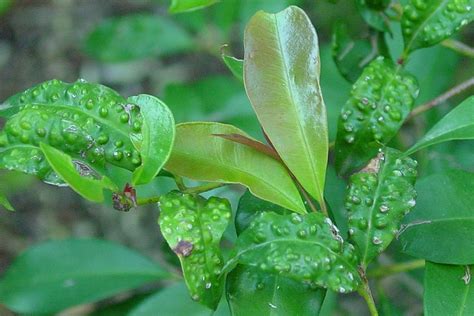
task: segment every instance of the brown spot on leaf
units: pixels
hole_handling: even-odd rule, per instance
[[[375,158],[371,159],[369,163],[359,172],[364,173],[373,173],[377,174],[379,171],[381,163],[384,159],[384,155],[383,152],[379,152]]]
[[[190,256],[192,252],[194,247],[192,243],[187,241],[182,240],[181,239],[173,250],[178,256],[181,256],[186,257]]]

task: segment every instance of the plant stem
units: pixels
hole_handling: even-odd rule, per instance
[[[460,54],[470,58],[474,58],[474,48],[467,45],[459,41],[452,39],[447,39],[443,41],[440,44]]]
[[[401,263],[397,263],[392,265],[380,266],[372,270],[368,271],[367,275],[370,277],[381,278],[394,274],[398,273],[405,272],[425,267],[425,260],[421,259],[419,260],[415,260]]]
[[[210,191],[223,186],[226,184],[222,183],[207,183],[209,184],[204,184],[199,186],[188,188],[187,188],[181,191],[184,193],[193,194],[205,193],[204,192]]]
[[[361,267],[359,271],[362,281],[363,281],[363,285],[358,289],[359,294],[363,297],[366,302],[371,316],[377,316],[379,315],[375,304],[369,284],[366,275],[365,277],[365,272]]]
[[[471,78],[452,88],[441,95],[430,101],[415,108],[410,114],[407,120],[408,120],[420,114],[425,112],[438,105],[442,103],[448,99],[466,90],[474,85],[474,77]]]
[[[177,186],[180,191],[185,191],[187,188],[184,183],[184,182],[183,178],[177,175],[173,175],[175,182]]]

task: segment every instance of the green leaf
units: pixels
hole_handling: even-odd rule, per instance
[[[337,23],[334,28],[332,39],[332,53],[334,61],[341,75],[347,80],[351,82],[355,82],[362,72],[362,70],[375,56],[369,58],[372,52],[372,47],[369,41],[363,40],[355,40],[350,37],[348,32],[347,25],[342,23]]]
[[[366,23],[377,30],[381,32],[391,32],[389,25],[389,19],[382,10],[378,9],[379,8],[375,9],[369,5],[369,3],[374,4],[378,1],[378,5],[385,5],[387,1],[386,0],[380,1],[360,0],[356,0],[356,5],[359,12],[362,17]]]
[[[174,14],[183,12],[187,12],[200,9],[214,4],[220,1],[218,0],[172,0],[169,8],[169,12]]]
[[[252,148],[214,135],[219,134],[239,134],[248,137],[244,132],[230,125],[215,123],[196,122],[176,125],[176,137],[171,156],[164,168],[172,173],[193,179],[203,181],[230,183],[239,183],[248,187],[251,192],[258,197],[300,213],[305,213],[306,211],[298,191],[283,165],[275,159]]]
[[[193,316],[212,316],[212,311],[200,304],[192,300],[189,296],[184,282],[179,282],[163,289],[146,299],[129,313],[127,316],[148,316],[152,315],[169,316],[176,316],[180,315]]]
[[[221,275],[221,269],[223,265],[223,258],[219,246],[223,234],[229,222],[232,213],[230,203],[225,199],[213,197],[207,200],[199,196],[171,192],[160,198],[160,214],[159,223],[161,231],[168,244],[178,256],[180,260],[185,280],[192,299],[214,310],[216,309],[222,295],[224,281]]]
[[[389,60],[379,57],[368,65],[364,70],[361,76],[353,86],[350,98],[342,108],[338,123],[338,130],[335,151],[336,169],[339,174],[347,174],[366,165],[370,159],[376,156],[377,152],[395,136],[412,108],[414,101],[418,94],[418,86],[415,78],[395,65]]]
[[[8,200],[6,196],[2,193],[0,193],[0,206],[4,207],[6,210],[14,212],[15,210]]]
[[[45,159],[39,147],[39,143],[43,142],[71,156],[73,160],[78,161],[87,169],[94,169],[98,172],[105,172],[106,164],[112,164],[133,171],[141,162],[140,154],[134,147],[130,139],[131,133],[140,134],[142,126],[142,119],[137,106],[130,103],[111,89],[101,85],[79,81],[70,84],[56,80],[50,80],[11,97],[0,107],[2,114],[10,117],[0,135],[0,168],[19,171],[37,176],[44,181],[53,184],[63,184],[62,180],[55,174]]]
[[[287,215],[281,215],[271,212],[262,212],[238,238],[232,259],[225,265],[224,272],[236,263],[257,267],[264,272],[275,274],[318,286],[325,287],[341,293],[351,292],[357,289],[361,282],[357,269],[358,259],[354,247],[350,244],[344,242],[337,229],[332,223],[330,219],[319,213],[310,213],[303,216],[294,213]]]
[[[471,273],[474,272],[474,266],[464,266],[446,265],[426,262],[424,280],[424,314],[427,316],[436,316],[451,315],[466,316],[471,315],[474,308],[474,284],[471,279]]]
[[[79,162],[72,160],[70,156],[44,143],[40,143],[40,147],[46,159],[52,168],[72,189],[85,198],[94,202],[103,202],[104,199],[103,190],[108,189],[112,191],[119,191],[119,189],[108,177],[98,175],[93,169],[84,169],[83,165]]]
[[[165,56],[187,51],[192,49],[193,41],[189,34],[178,25],[162,16],[147,14],[131,14],[126,16],[110,18],[103,21],[91,32],[88,34],[84,44],[84,49],[87,54],[101,61],[108,62],[122,62],[158,56]]]
[[[159,172],[166,162],[170,155],[174,141],[175,133],[174,119],[172,113],[164,103],[154,96],[142,94],[128,98],[128,101],[139,106],[142,117],[144,122],[142,130],[142,136],[140,152],[143,164],[134,171],[132,181],[133,185],[145,184],[151,181]]]
[[[399,234],[403,252],[416,257],[439,263],[454,264],[474,264],[474,216],[474,198],[472,191],[474,184],[474,174],[459,170],[450,170],[431,175],[418,181],[416,188],[418,193],[417,206],[406,218]]]
[[[235,77],[241,82],[243,82],[243,66],[244,68],[243,60],[239,59],[238,59],[223,52],[221,55],[223,60],[225,64]]]
[[[244,77],[246,90],[253,107],[264,130],[284,162],[309,194],[319,202],[323,202],[324,185],[328,151],[328,137],[326,111],[320,88],[320,68],[318,38],[315,30],[306,14],[299,8],[292,6],[276,14],[271,14],[260,11],[251,19],[246,28],[244,42],[245,53],[244,64]]]
[[[401,23],[405,46],[405,55],[417,49],[434,45],[449,37],[459,30],[461,27],[466,25],[474,19],[474,0],[409,0],[404,7]]]
[[[238,265],[228,276],[226,282],[227,296],[232,314],[236,316],[255,315],[263,316],[278,315],[297,315],[301,316],[310,315],[318,315],[326,292],[324,289],[316,287],[275,274],[265,273],[254,267]]]
[[[362,171],[351,176],[348,190],[346,196],[346,208],[348,212],[349,233],[350,239],[359,251],[361,259],[361,264],[364,268],[379,254],[388,247],[397,233],[403,218],[415,205],[416,193],[414,189],[416,178],[416,161],[409,158],[399,158],[401,153],[397,150],[388,148],[369,163]]]
[[[168,278],[169,274],[160,267],[148,259],[122,246],[101,240],[73,240],[67,240],[46,242],[28,249],[15,260],[0,281],[0,302],[15,312],[40,314],[47,313],[55,313],[72,306],[95,301],[138,287],[150,282]]]
[[[12,4],[13,0],[0,0],[0,16],[6,13],[10,8]]]
[[[406,152],[407,155],[411,154],[423,148],[444,142],[454,140],[463,140],[474,139],[474,95],[464,101],[452,110],[446,115],[435,125],[412,147]]]
[[[386,9],[390,3],[392,1],[388,0],[363,0],[365,5],[372,9],[381,11]]]

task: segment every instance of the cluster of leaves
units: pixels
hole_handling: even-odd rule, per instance
[[[95,202],[104,200],[104,189],[119,195],[118,204],[138,205],[134,189],[128,187],[123,193],[114,175],[116,168],[128,170],[132,186],[139,188],[159,176],[175,176],[178,190],[159,197],[160,216],[158,222],[163,236],[180,261],[186,286],[192,299],[215,311],[225,291],[232,315],[314,314],[319,311],[328,289],[340,293],[358,292],[366,299],[373,315],[377,314],[366,277],[369,264],[399,236],[405,253],[428,260],[425,278],[425,310],[427,314],[446,315],[468,309],[473,300],[469,295],[473,246],[471,242],[472,200],[470,189],[474,176],[466,171],[452,170],[421,179],[415,187],[417,162],[408,156],[426,147],[452,140],[474,139],[474,97],[468,98],[443,118],[409,150],[397,150],[389,146],[412,110],[419,91],[417,79],[404,68],[413,51],[439,43],[473,19],[472,0],[425,1],[411,0],[400,10],[388,1],[356,1],[359,11],[373,33],[371,44],[352,41],[343,27],[337,28],[333,40],[334,61],[344,77],[353,83],[351,94],[339,114],[334,152],[334,164],[338,175],[349,176],[345,202],[348,239],[325,195],[329,148],[328,121],[320,80],[320,54],[317,34],[308,16],[299,7],[291,6],[276,14],[257,12],[245,28],[243,61],[224,53],[223,60],[238,80],[245,83],[245,89],[267,142],[261,142],[233,125],[213,122],[189,122],[176,124],[169,108],[156,97],[145,95],[124,98],[110,88],[80,80],[71,84],[56,80],[48,81],[11,97],[1,105],[0,114],[8,120],[0,135],[0,168],[33,174],[49,184],[69,186],[85,198]],[[175,277],[147,259],[115,245],[97,241],[72,240],[44,244],[31,249],[17,259],[0,282],[0,301],[15,311],[51,313],[76,304],[98,300],[150,282]],[[107,22],[92,33],[85,44],[95,48],[102,45],[96,57],[115,61],[148,55],[165,54],[186,49],[186,35],[173,31],[176,47],[164,47],[140,41],[149,51],[130,45],[128,51],[114,50],[114,45],[133,37],[133,32],[122,31],[118,42],[108,41],[108,34],[135,24],[154,34],[172,26],[156,24],[153,18],[133,16]],[[229,201],[221,198],[200,196],[201,187],[186,188],[181,181],[182,177],[211,183],[207,188],[236,182],[248,188],[240,201],[234,218]],[[400,19],[405,46],[401,57],[395,62],[387,51],[384,33],[390,33],[389,18]],[[184,292],[181,284],[149,297],[129,315],[146,315],[155,312],[167,297]],[[172,1],[170,11],[177,12],[200,8],[216,1]],[[221,239],[233,217],[238,236],[231,250],[220,247]],[[78,272],[73,261],[81,258],[95,258],[84,263]],[[405,217],[415,207],[416,191],[420,199],[416,210]],[[452,297],[464,297],[446,302],[447,290]],[[0,202],[10,209],[8,202],[2,195]],[[26,302],[24,296],[36,298]],[[54,266],[54,279],[49,272]]]

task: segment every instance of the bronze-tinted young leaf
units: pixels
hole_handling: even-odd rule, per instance
[[[54,184],[62,184],[61,179],[54,173],[42,154],[38,143],[43,142],[62,151],[81,163],[87,170],[92,167],[98,171],[104,170],[107,163],[126,169],[133,170],[142,163],[139,153],[134,147],[130,139],[132,133],[141,133],[142,119],[137,106],[128,102],[114,91],[104,86],[80,81],[71,84],[55,80],[45,82],[9,98],[1,107],[2,114],[10,116],[4,128],[0,133],[0,167],[5,169],[16,170],[35,175],[47,182]]]
[[[282,164],[268,155],[246,145],[235,142],[216,135],[221,134],[239,134],[251,139],[248,135],[234,126],[218,123],[202,122],[180,124],[176,125],[176,140],[170,157],[164,168],[175,174],[202,181],[230,183],[239,183],[248,187],[250,191],[258,197],[300,213],[306,213],[305,208],[295,184]]]
[[[171,192],[161,197],[159,204],[161,211],[159,221],[161,232],[169,245],[180,259],[185,280],[192,298],[215,310],[223,292],[224,281],[221,275],[223,264],[223,258],[219,246],[220,240],[229,222],[231,215],[231,206],[227,200],[213,197],[207,200],[199,196],[175,192]]]
[[[335,152],[336,156],[336,168],[339,174],[346,174],[361,168],[372,158],[377,154],[378,150],[388,143],[397,132],[411,110],[418,93],[418,86],[415,78],[383,57],[379,57],[367,66],[358,80],[353,86],[350,98],[343,107],[339,118]]]
[[[361,282],[357,268],[358,260],[354,247],[350,244],[345,242],[339,234],[338,229],[332,224],[331,220],[320,213],[310,213],[302,216],[294,213],[286,215],[281,215],[271,212],[261,212],[250,225],[238,238],[232,259],[226,265],[226,270],[231,268],[236,263],[257,267],[264,272],[276,274],[296,280],[319,286],[328,288],[341,293],[351,292],[357,289]]]
[[[321,203],[323,196],[328,148],[328,138],[326,112],[320,88],[320,66],[318,40],[316,32],[309,19],[301,9],[292,6],[276,14],[271,14],[260,11],[252,17],[246,28],[244,39],[245,56],[244,61],[244,80],[247,93],[261,125],[284,162],[306,190]]]
[[[434,45],[449,37],[459,30],[461,27],[466,25],[474,19],[474,0],[409,0],[405,6],[401,22],[405,45],[405,51],[407,54],[417,49]]]
[[[416,162],[410,158],[399,158],[401,153],[393,149],[388,148],[371,161],[368,166],[358,173],[351,176],[345,204],[348,213],[349,233],[350,239],[359,251],[361,259],[361,263],[364,268],[380,253],[387,248],[399,230],[402,219],[415,205],[416,193],[414,187],[416,179]]]

